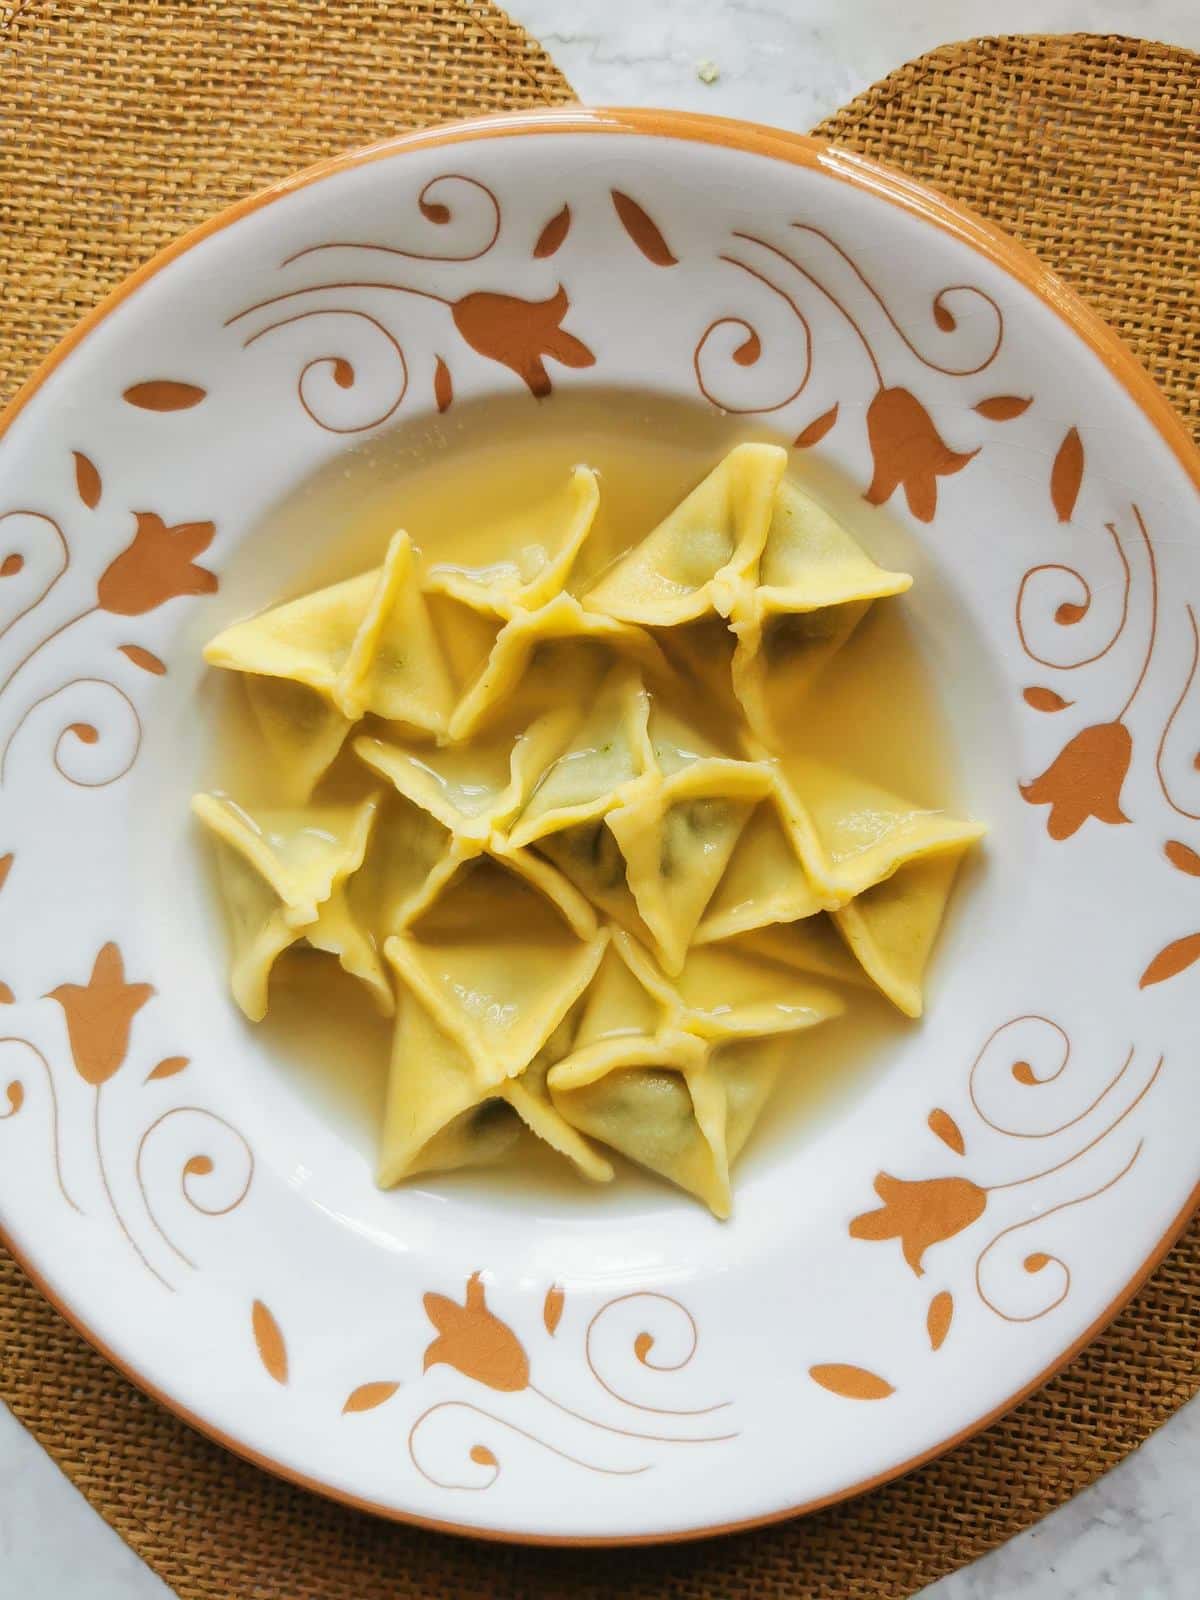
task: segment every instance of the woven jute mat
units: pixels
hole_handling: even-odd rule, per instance
[[[669,1595],[690,1600],[899,1600],[1033,1523],[1119,1461],[1200,1387],[1200,1225],[1193,1225],[1132,1304],[1061,1376],[984,1434],[900,1482],[803,1521],[690,1546],[603,1552],[485,1546],[371,1520],[284,1484],[226,1454],[137,1392],[80,1340],[0,1253],[0,1394],[99,1511],[185,1600],[456,1600]],[[535,44],[497,11],[477,0],[193,0],[138,5],[106,0],[0,2],[0,398],[128,268],[217,207],[316,158],[420,122],[570,98],[568,86]],[[820,127],[819,133],[930,181],[1022,236],[1122,332],[1195,428],[1200,416],[1200,58],[1140,41],[1077,36],[976,41],[944,48],[901,69]]]

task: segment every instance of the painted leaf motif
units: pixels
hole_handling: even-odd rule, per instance
[[[92,461],[83,452],[73,452],[76,485],[80,498],[86,507],[93,510],[99,503],[102,492],[102,481],[98,470]]]
[[[214,1165],[212,1159],[205,1155],[199,1154],[191,1157],[186,1161],[183,1170],[184,1176],[208,1176],[214,1171]]]
[[[147,1083],[172,1077],[186,1068],[189,1064],[190,1058],[186,1056],[173,1056],[161,1060],[150,1072],[145,1079]]]
[[[1055,622],[1061,626],[1072,626],[1077,624],[1086,617],[1090,605],[1086,601],[1081,603],[1065,601],[1058,606],[1055,612]]]
[[[254,1300],[252,1308],[252,1326],[255,1342],[262,1365],[270,1377],[282,1386],[288,1383],[288,1359],[284,1337],[274,1316],[262,1301]]]
[[[124,391],[123,398],[127,403],[142,409],[158,412],[170,412],[192,408],[205,399],[207,391],[203,388],[190,383],[166,379],[151,379],[132,385]]]
[[[828,434],[835,424],[838,416],[840,403],[835,403],[832,407],[810,422],[795,438],[794,445],[800,448],[807,448],[816,444]]]
[[[1169,944],[1155,956],[1142,975],[1138,985],[1142,989],[1164,981],[1184,971],[1200,959],[1200,932],[1188,935]]]
[[[566,239],[571,221],[571,214],[569,206],[564,204],[560,211],[550,218],[543,228],[534,246],[533,254],[536,259],[548,258],[556,253]]]
[[[560,1286],[554,1285],[547,1291],[543,1306],[543,1319],[546,1330],[551,1336],[555,1334],[563,1312],[565,1300],[564,1292]]]
[[[14,858],[13,853],[9,852],[0,857],[0,889],[2,889],[9,875]]]
[[[453,397],[453,386],[450,371],[444,359],[438,355],[436,362],[434,377],[434,392],[436,405],[439,413],[444,413],[452,403]]]
[[[397,1382],[389,1381],[376,1381],[362,1384],[353,1390],[343,1405],[342,1415],[366,1412],[375,1409],[383,1404],[395,1394],[401,1385]]]
[[[887,1398],[895,1392],[893,1386],[877,1374],[855,1365],[832,1363],[813,1366],[809,1370],[809,1375],[815,1382],[828,1391],[841,1397],[856,1400],[879,1400]]]
[[[961,1157],[965,1151],[965,1143],[960,1129],[954,1118],[942,1108],[936,1108],[928,1115],[927,1124],[931,1131],[949,1148]]]
[[[934,318],[936,326],[943,332],[953,332],[958,324],[951,311],[938,299],[934,305]]]
[[[7,983],[0,981],[0,1004],[14,1004],[15,998],[12,989]]]
[[[670,250],[660,230],[642,207],[628,195],[614,189],[610,191],[614,207],[621,222],[631,240],[648,260],[662,268],[677,265],[677,259]]]
[[[988,420],[1002,422],[1019,417],[1032,404],[1032,397],[1026,398],[1016,396],[1002,395],[983,400],[976,404],[973,409]]]
[[[1059,521],[1066,522],[1070,521],[1081,485],[1084,467],[1084,449],[1077,429],[1072,427],[1065,436],[1056,455],[1051,472],[1050,487],[1051,499]]]
[[[947,1337],[952,1322],[954,1307],[953,1296],[947,1291],[941,1291],[933,1297],[928,1310],[926,1324],[931,1349],[935,1351],[939,1350]]]
[[[68,729],[82,744],[93,745],[98,742],[99,736],[97,729],[92,724],[84,722],[69,723]]]
[[[1031,708],[1044,713],[1056,713],[1070,707],[1075,702],[1067,700],[1051,689],[1041,686],[1030,686],[1023,690],[1023,699]]]
[[[1164,847],[1164,853],[1175,869],[1192,876],[1200,876],[1200,854],[1180,841],[1170,840]]]
[[[1035,1274],[1043,1270],[1051,1262],[1052,1258],[1044,1252],[1032,1252],[1023,1261],[1024,1270],[1028,1273]]]
[[[164,675],[167,670],[165,663],[158,657],[151,652],[135,644],[124,644],[119,647],[120,652],[135,665],[154,675]]]
[[[23,570],[25,563],[24,558],[19,552],[11,552],[0,563],[0,578],[5,578],[15,576]]]
[[[476,1444],[470,1449],[469,1456],[475,1464],[496,1468],[499,1464],[493,1452],[486,1446]]]
[[[5,1093],[10,1108],[4,1117],[15,1116],[21,1109],[24,1102],[24,1088],[20,1080],[14,1080],[7,1085]]]

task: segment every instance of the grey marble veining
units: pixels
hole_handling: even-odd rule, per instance
[[[508,10],[545,44],[585,101],[595,104],[649,104],[740,116],[805,131],[887,71],[942,42],[984,33],[1092,31],[1140,35],[1200,50],[1200,0],[888,0],[509,0]],[[1092,1489],[1002,1549],[926,1590],[924,1600],[1196,1600],[1200,1587],[1200,1400],[1174,1417],[1163,1430]],[[169,1593],[89,1507],[37,1445],[0,1406],[0,1600],[170,1600]]]

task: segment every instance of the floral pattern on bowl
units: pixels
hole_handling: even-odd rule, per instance
[[[1199,463],[1178,422],[1117,342],[1015,245],[915,185],[801,139],[693,117],[575,111],[498,119],[421,134],[339,160],[234,208],[139,273],[24,391],[3,423],[0,468],[0,1225],[37,1280],[133,1378],[216,1437],[278,1471],[377,1512],[496,1537],[612,1541],[696,1535],[821,1504],[893,1475],[971,1432],[1057,1367],[1122,1304],[1189,1215],[1200,1179],[1200,1092],[1193,1069],[1200,937],[1200,760],[1196,740]],[[183,804],[205,748],[205,692],[198,645],[246,600],[226,574],[253,558],[253,531],[298,480],[410,419],[439,418],[487,396],[523,397],[532,427],[560,392],[595,387],[707,405],[792,444],[876,550],[910,563],[975,811],[990,818],[994,841],[940,952],[931,1014],[829,1121],[750,1160],[737,1217],[724,1227],[665,1196],[550,1214],[486,1189],[375,1191],[360,1153],[258,1055],[226,1002],[216,929]]]

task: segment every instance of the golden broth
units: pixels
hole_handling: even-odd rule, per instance
[[[556,396],[534,411],[526,400],[463,407],[374,441],[319,472],[246,541],[222,580],[226,592],[249,595],[248,613],[377,566],[392,532],[407,529],[425,567],[487,559],[476,532],[560,486],[572,465],[586,463],[600,475],[601,499],[595,524],[567,586],[577,593],[644,535],[683,498],[732,445],[746,438],[771,438],[764,430],[677,403],[644,399]],[[858,771],[926,806],[952,806],[956,797],[944,719],[909,621],[903,596],[876,603],[804,709],[805,747],[831,764]],[[373,1163],[386,1083],[391,1027],[333,960],[296,950],[279,960],[268,1017],[258,1028],[273,1057]],[[759,1155],[793,1145],[804,1127],[827,1116],[877,1063],[889,1040],[911,1025],[871,989],[847,992],[847,1015],[795,1040],[795,1056],[738,1167],[743,1180]],[[250,804],[272,802],[270,777],[237,674],[222,674],[207,785]],[[430,1184],[466,1189],[497,1186],[593,1204],[597,1195],[531,1135],[523,1135],[522,1159],[496,1167],[432,1176]],[[380,783],[346,750],[317,791],[365,793]],[[790,475],[822,498],[799,452],[792,454]],[[667,1188],[641,1176],[634,1193],[667,1195]],[[635,1170],[613,1153],[625,1191]],[[840,513],[851,533],[859,533],[852,511]]]

